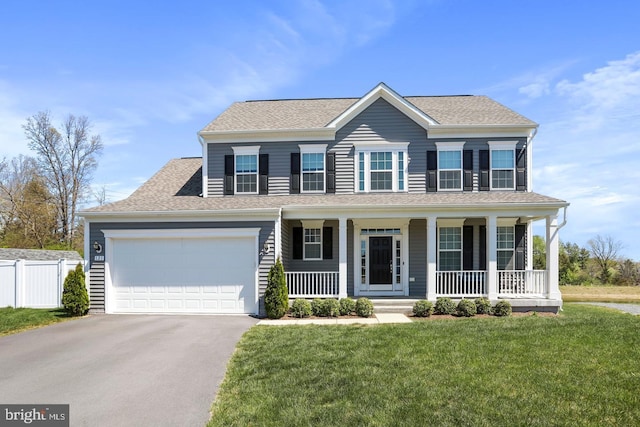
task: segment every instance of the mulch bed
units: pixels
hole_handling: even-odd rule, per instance
[[[434,314],[429,317],[416,317],[410,312],[406,312],[405,315],[411,319],[422,320],[458,319],[463,319],[466,317],[460,317],[452,315],[444,315]],[[542,312],[529,311],[525,312],[512,312],[511,317],[524,317],[529,316],[550,317],[554,317],[558,315],[551,312]],[[357,319],[362,317],[355,315],[347,315],[349,316],[328,317],[312,316],[306,317],[303,319]],[[294,317],[288,313],[280,319],[283,320],[298,320],[301,318]],[[472,317],[481,318],[498,317],[485,314],[478,314]]]

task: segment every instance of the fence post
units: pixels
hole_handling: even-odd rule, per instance
[[[25,260],[21,259],[17,259],[15,263],[15,301],[14,308],[24,307],[25,279]]]

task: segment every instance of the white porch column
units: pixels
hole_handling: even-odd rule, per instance
[[[551,215],[546,217],[546,271],[548,291],[548,298],[560,300],[561,298],[561,294],[559,288],[559,263],[558,259],[559,253],[559,242],[557,216],[557,215]]]
[[[437,297],[436,291],[437,277],[437,225],[437,216],[429,216],[427,219],[427,280],[426,284],[427,286],[427,293],[426,298],[431,301],[435,301]]]
[[[347,297],[347,219],[341,216],[339,219],[339,294],[339,298],[343,298]]]
[[[486,245],[487,249],[486,254],[487,258],[487,288],[488,298],[493,301],[498,298],[497,269],[497,216],[490,216],[486,217],[487,229],[487,233],[486,237],[487,241]]]

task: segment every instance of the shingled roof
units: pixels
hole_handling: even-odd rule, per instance
[[[77,251],[51,250],[29,249],[0,248],[0,260],[15,260],[20,259],[38,261],[52,261],[62,259],[82,261],[82,258]]]
[[[327,98],[325,99],[297,99],[236,102],[201,130],[204,132],[284,130],[323,128],[361,98]],[[495,101],[485,96],[460,95],[462,96],[425,96],[405,97],[403,98],[441,125],[499,125],[536,126],[536,123]]]
[[[496,205],[547,205],[557,207],[566,205],[565,201],[531,192],[444,192],[422,193],[393,193],[290,195],[273,195],[267,196],[245,195],[237,195],[226,197],[201,197],[202,165],[202,158],[185,158],[172,160],[127,199],[109,204],[88,209],[83,212],[88,214],[113,213],[158,213],[207,211],[211,213],[236,210],[243,211],[274,209],[312,206],[323,207],[359,207],[370,206],[383,207],[387,206],[424,207],[472,206],[477,208]]]

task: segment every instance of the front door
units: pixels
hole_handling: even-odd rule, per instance
[[[393,268],[392,249],[393,237],[390,236],[386,237],[369,237],[370,254],[369,277],[369,285],[390,285],[390,290],[392,284]]]

